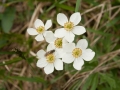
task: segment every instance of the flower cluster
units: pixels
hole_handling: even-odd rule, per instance
[[[63,62],[68,64],[73,62],[73,67],[77,70],[81,70],[81,69],[84,64],[84,60],[87,61],[88,61],[92,60],[95,55],[95,52],[88,48],[88,43],[86,39],[80,39],[75,46],[75,43],[72,41],[74,41],[75,35],[81,35],[85,33],[86,31],[86,29],[82,26],[77,26],[78,24],[81,20],[81,16],[79,12],[78,12],[71,14],[69,21],[66,15],[62,13],[59,13],[57,16],[57,21],[62,27],[63,28],[58,28],[54,33],[51,31],[46,31],[52,26],[52,22],[51,20],[47,20],[46,24],[44,25],[42,21],[39,19],[36,20],[34,24],[35,28],[28,28],[27,31],[30,35],[38,35],[34,38],[38,41],[43,41],[44,39],[50,44],[47,47],[47,52],[43,51],[45,50],[40,50],[37,52],[37,56],[39,60],[37,62],[37,67],[44,68],[45,73],[48,74],[52,73],[54,71],[54,67],[57,70],[63,70]]]

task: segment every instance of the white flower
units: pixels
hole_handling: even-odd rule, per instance
[[[49,44],[47,47],[48,50],[55,49],[58,53],[61,58],[64,54],[65,54],[63,50],[63,46],[67,45],[65,44],[68,43],[64,38],[56,38],[53,33],[54,32],[47,32],[46,35],[46,40]]]
[[[77,70],[81,70],[81,66],[82,67],[84,63],[83,58],[85,61],[89,61],[92,60],[95,55],[95,52],[88,48],[86,47],[88,47],[88,43],[86,39],[81,39],[81,41],[80,39],[75,47],[75,44],[74,43],[70,43],[66,44],[67,45],[63,47],[65,48],[63,48],[66,53],[63,57],[62,60],[63,62],[68,63],[72,63],[74,60],[73,67]]]
[[[43,50],[39,50],[37,53],[37,55],[39,59],[37,62],[37,67],[43,68],[44,66],[44,70],[46,74],[49,74],[53,72],[54,70],[54,66],[56,70],[63,70],[63,63],[61,59],[58,59],[61,57],[59,57],[57,52],[53,50],[52,51],[48,51],[47,49],[47,53]]]
[[[55,37],[56,37],[60,38],[65,37],[65,38],[68,42],[72,42],[74,39],[75,35],[73,34],[80,35],[86,32],[85,28],[82,26],[76,26],[81,20],[81,16],[79,12],[75,12],[77,13],[73,13],[68,21],[68,18],[66,17],[67,16],[62,13],[59,13],[57,16],[57,21],[60,25],[64,27],[64,28],[57,29],[55,32]]]
[[[35,38],[38,41],[43,41],[44,40],[44,37],[46,37],[45,33],[46,34],[46,32],[48,32],[47,30],[52,26],[52,21],[51,20],[47,20],[46,24],[44,25],[44,23],[40,19],[36,19],[36,21],[34,23],[35,28],[28,28],[27,31],[30,35],[38,35]],[[43,37],[43,36],[45,36]]]

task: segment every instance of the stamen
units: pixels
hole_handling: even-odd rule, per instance
[[[46,29],[42,26],[41,26],[36,29],[39,34],[42,34],[44,31]]]
[[[57,38],[54,43],[55,47],[58,48],[62,48],[62,38]]]
[[[81,56],[82,54],[82,50],[79,48],[75,48],[72,52],[73,57],[77,58]]]
[[[73,22],[66,22],[64,25],[65,30],[67,31],[71,31],[72,30],[74,26]]]
[[[47,62],[52,63],[55,61],[55,57],[54,54],[50,54],[46,56]]]

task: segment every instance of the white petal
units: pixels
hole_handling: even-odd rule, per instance
[[[57,59],[61,58],[60,54],[56,51],[56,48],[54,54],[56,59]]]
[[[75,58],[72,56],[72,53],[67,53],[63,56],[62,60],[63,62],[68,63],[68,64],[73,62]]]
[[[44,39],[42,34],[37,35],[35,38],[37,41],[43,41]]]
[[[68,19],[65,14],[61,13],[60,12],[57,16],[57,22],[62,26],[64,26],[64,23],[68,22]]]
[[[52,31],[47,31],[45,37],[46,41],[49,43],[54,42],[54,41],[56,38],[55,39],[54,35]]]
[[[63,64],[62,60],[58,59],[56,61],[55,59],[54,65],[56,70],[63,70]]]
[[[65,39],[69,42],[73,42],[75,35],[71,32],[67,32],[65,36]]]
[[[41,67],[39,68],[45,67],[48,63],[45,58],[43,58],[37,61],[37,67]]]
[[[39,33],[35,30],[37,29],[32,28],[28,28],[27,31],[30,35],[37,35]]]
[[[95,55],[95,52],[90,49],[86,49],[85,51],[84,49],[82,56],[81,56],[85,61],[89,61],[92,60]]]
[[[83,66],[84,62],[82,58],[79,58],[75,59],[75,60],[73,64],[73,67],[77,70],[81,70],[82,66]]]
[[[86,29],[82,26],[75,26],[72,31],[73,33],[77,35],[81,35],[85,33],[86,31]]]
[[[43,22],[39,19],[36,19],[36,21],[34,23],[35,28],[37,28],[41,26],[43,26],[44,28],[44,26]]]
[[[62,47],[64,47],[68,42],[64,37],[62,40]]]
[[[54,43],[50,43],[47,47],[47,52],[51,50],[54,50],[55,48]]]
[[[60,48],[56,48],[56,50],[59,56],[59,58],[62,58],[63,57],[65,53],[62,48],[58,49]]]
[[[82,39],[77,42],[77,47],[81,48],[82,49],[86,49],[88,47],[88,43],[86,39]]]
[[[45,30],[49,29],[52,25],[52,21],[51,20],[47,20],[45,26]]]
[[[43,50],[39,50],[37,53],[38,58],[40,58],[44,57],[44,56],[46,52]]]
[[[54,71],[54,67],[53,63],[48,63],[47,66],[45,66],[44,70],[46,74],[49,74],[53,72]]]
[[[44,31],[43,34],[44,37],[46,38],[49,32],[50,33],[54,33],[51,31]],[[53,35],[54,37],[54,34]]]
[[[67,52],[72,52],[72,51],[75,47],[75,43],[67,43],[63,48],[64,51]]]
[[[81,21],[81,16],[79,12],[75,12],[77,13],[73,13],[70,18],[70,21],[74,23],[74,27],[75,26]]]
[[[55,32],[54,36],[60,38],[64,37],[66,33],[66,30],[63,28],[59,28],[61,29],[57,29]]]

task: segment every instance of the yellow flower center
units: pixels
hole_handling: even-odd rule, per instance
[[[55,61],[55,57],[54,54],[50,54],[46,56],[47,62],[52,63]]]
[[[39,34],[42,34],[44,31],[46,29],[42,26],[41,26],[36,29]]]
[[[82,54],[82,50],[79,48],[75,48],[72,52],[73,57],[77,58],[81,56]]]
[[[67,31],[71,31],[72,30],[74,26],[73,22],[66,22],[64,25],[65,30]]]
[[[62,38],[57,38],[54,43],[55,47],[58,48],[62,48]]]

